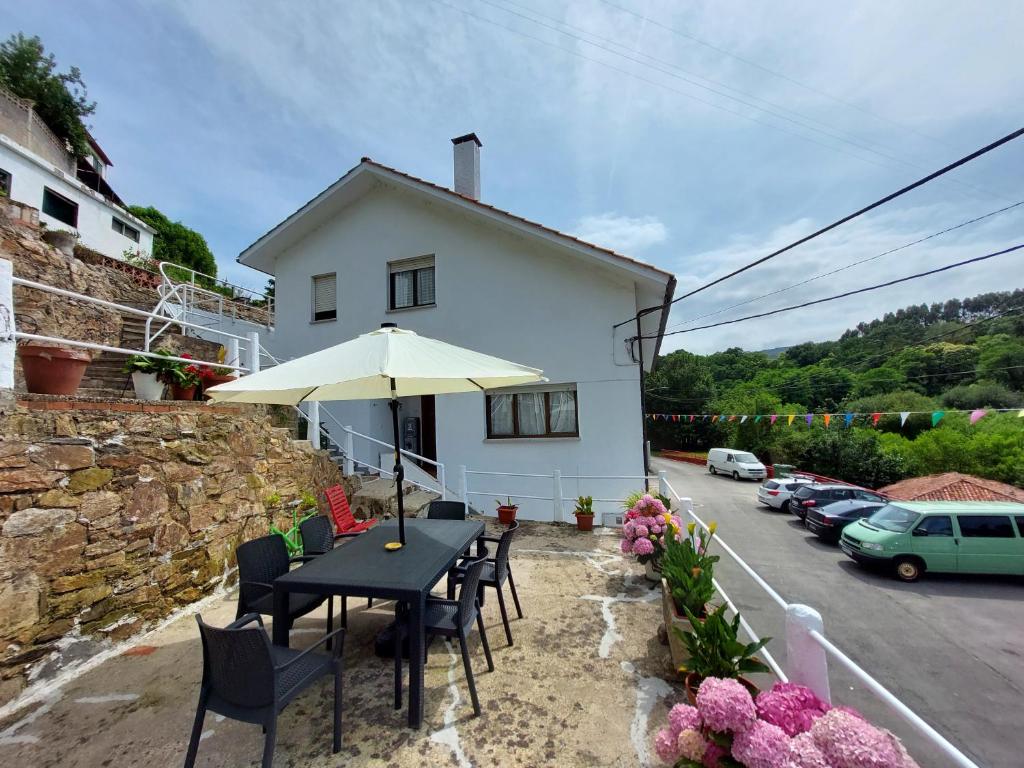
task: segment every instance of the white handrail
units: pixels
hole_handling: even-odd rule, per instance
[[[14,335],[15,339],[22,340],[37,341],[45,343],[83,348],[114,353],[168,360],[196,365],[204,365],[228,368],[238,371],[246,371],[246,367],[235,365],[230,365],[191,358],[186,358],[143,351],[128,349],[89,342],[85,342],[15,331]]]
[[[167,274],[165,267],[168,267],[190,273],[191,279],[189,284],[194,285],[196,276],[200,276],[216,283],[232,289],[238,289],[252,296],[259,297],[265,300],[273,298],[266,294],[255,290],[231,283],[221,278],[216,277],[182,265],[164,261],[159,263],[159,272],[166,282],[170,284],[181,283]]]
[[[394,445],[342,426],[342,429],[346,432],[391,450],[394,451]],[[438,467],[443,465],[439,462],[403,448],[401,451],[402,455],[416,460],[423,461]]]
[[[466,474],[473,475],[486,475],[491,476],[514,477],[538,478],[547,479],[553,479],[553,474],[522,473],[498,472],[475,470],[470,470],[466,469]]]

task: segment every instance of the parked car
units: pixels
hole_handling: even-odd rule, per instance
[[[751,453],[732,449],[712,448],[708,453],[706,466],[711,474],[717,474],[722,473],[731,476],[734,480],[747,479],[763,479],[768,475],[765,466]]]
[[[1024,504],[1007,502],[901,502],[888,503],[868,518],[853,523],[845,528],[840,539],[840,546],[844,553],[861,564],[882,564],[892,566],[897,577],[906,582],[916,581],[924,571],[979,574],[1003,574],[1024,575]]]
[[[885,502],[886,498],[879,494],[852,486],[838,483],[812,483],[800,486],[793,494],[789,507],[790,511],[796,514],[799,518],[804,519],[808,508],[830,504],[837,501],[853,499],[865,501]]]
[[[814,482],[806,478],[793,478],[767,479],[758,489],[757,497],[759,502],[777,510],[788,511],[791,498],[796,489],[805,484]]]
[[[884,502],[859,499],[848,499],[821,506],[806,507],[805,524],[808,529],[823,540],[832,543],[837,543],[844,528],[851,523],[869,516],[885,505]]]

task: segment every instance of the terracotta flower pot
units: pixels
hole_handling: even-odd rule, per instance
[[[84,350],[63,348],[38,344],[28,344],[17,347],[17,351],[21,361],[28,391],[32,393],[59,395],[74,395],[80,385],[83,375],[91,360],[91,354]]]
[[[696,706],[696,699],[698,690],[703,679],[694,672],[691,672],[686,675],[684,684],[688,700],[692,706]],[[740,676],[736,678],[750,693],[752,697],[756,697],[760,690],[755,684],[743,676]]]
[[[503,524],[509,525],[515,521],[518,507],[516,506],[501,505],[497,509],[499,522]]]
[[[576,520],[578,531],[593,531],[594,515],[592,514],[588,515],[580,514],[576,514]]]
[[[236,380],[237,376],[233,374],[229,375],[212,375],[206,376],[203,380],[204,397],[210,399],[209,395],[205,395],[205,390],[218,385]]]
[[[195,393],[197,387],[194,385],[190,387],[181,387],[177,385],[172,385],[172,400],[183,400],[190,401],[194,400]]]

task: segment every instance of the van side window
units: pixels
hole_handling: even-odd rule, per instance
[[[728,454],[727,457],[727,462],[733,462],[734,460],[734,458],[732,454]]]
[[[958,515],[958,523],[962,534],[965,538],[972,537],[997,538],[1015,538],[1009,516],[989,515]]]
[[[925,518],[916,526],[915,530],[920,530],[927,531],[929,536],[953,536],[953,531],[950,516],[931,516]]]
[[[1024,539],[1024,516],[1016,516],[1015,519],[1018,530],[1018,534]]]

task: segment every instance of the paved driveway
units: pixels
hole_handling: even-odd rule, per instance
[[[655,458],[653,469],[664,469],[678,494],[692,497],[698,516],[719,522],[719,535],[788,601],[805,603],[822,612],[826,636],[981,766],[992,768],[1021,768],[1024,759],[1024,580],[994,577],[928,576],[912,585],[858,567],[834,546],[825,544],[806,531],[796,517],[760,506],[756,500],[757,483],[710,476],[702,467]],[[781,663],[785,658],[783,613],[726,555],[718,566],[719,580],[756,631],[776,638],[768,647]],[[901,736],[922,767],[943,768],[954,763],[922,742],[892,711],[841,669],[831,665],[832,699],[855,707]]]

